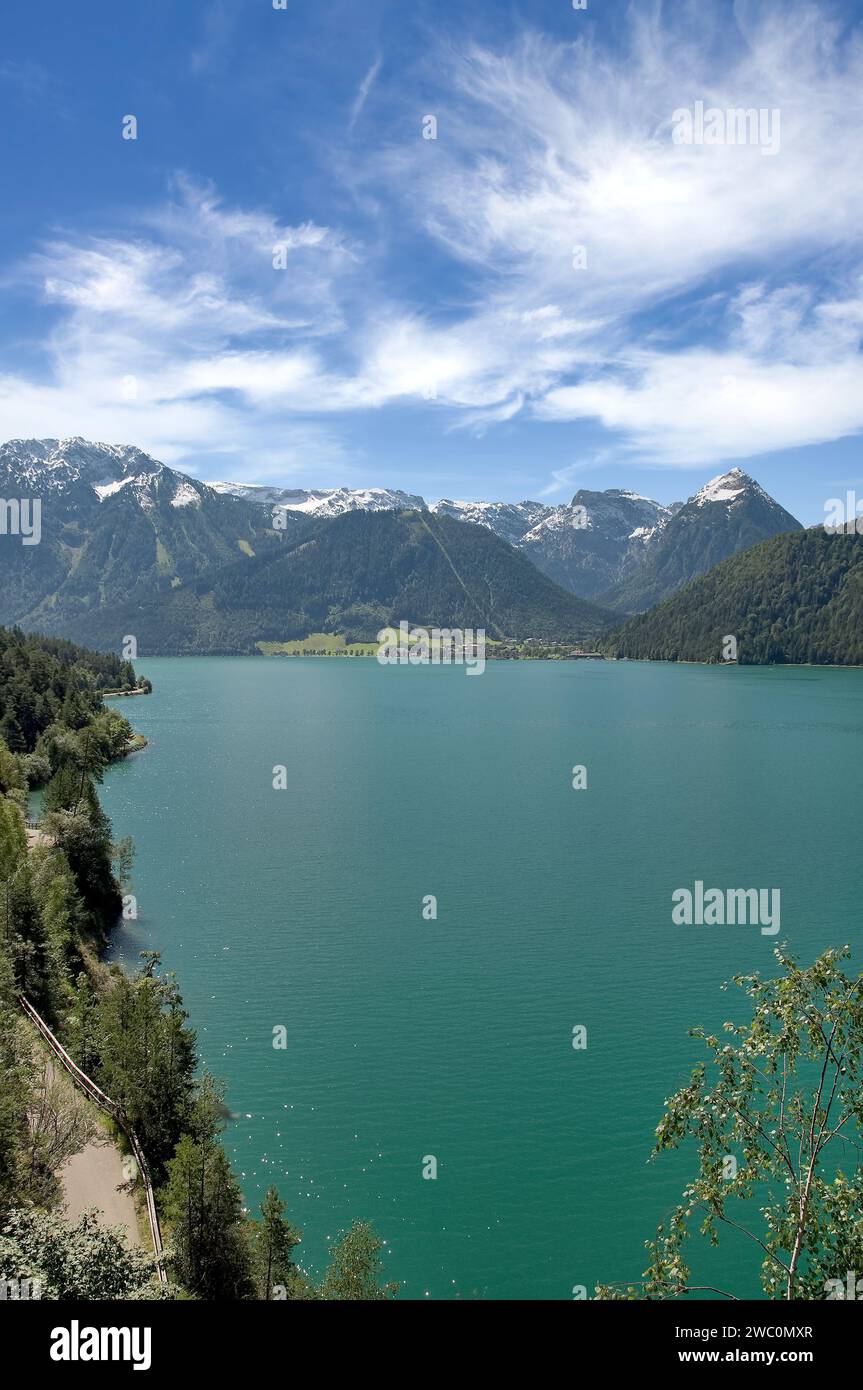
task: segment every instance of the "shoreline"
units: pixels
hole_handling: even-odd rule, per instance
[[[125,698],[142,695],[151,694],[151,690],[144,688],[137,688],[129,690],[120,690],[102,691],[101,695],[103,699],[114,698]]]
[[[632,662],[659,664],[666,666],[696,665],[706,667],[739,667],[756,670],[775,669],[848,670],[863,670],[863,663],[722,662],[690,659],[677,659],[625,656],[603,656],[601,660],[607,663]],[[376,657],[337,651],[328,654],[310,653],[212,652],[150,654],[151,660],[174,659],[288,659],[311,660],[348,657],[352,660],[372,660]],[[486,651],[486,661],[500,664],[547,661],[559,664],[579,664],[587,659],[596,662],[598,658],[581,658],[538,656],[498,657]],[[148,691],[120,692],[120,694],[144,694]],[[104,691],[103,698],[109,698]]]
[[[863,663],[804,663],[778,662],[762,663],[701,661],[692,659],[671,659],[623,656],[625,657],[606,657],[608,661],[640,662],[672,666],[679,665],[695,665],[707,667],[739,667],[747,669],[802,669],[859,670],[863,669]]]

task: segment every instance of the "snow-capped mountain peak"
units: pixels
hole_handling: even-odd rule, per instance
[[[110,484],[137,477],[155,476],[165,468],[137,447],[88,442],[78,436],[66,439],[14,439],[0,446],[0,472],[26,480],[32,478],[45,491],[65,491],[76,483],[84,483],[108,496]]]
[[[733,502],[746,493],[757,492],[763,496],[767,496],[757,483],[739,467],[735,467],[730,470],[713,478],[689,500],[698,507],[715,502]]]
[[[14,439],[0,446],[0,481],[6,490],[15,489],[22,494],[45,498],[71,495],[82,487],[89,488],[97,502],[102,503],[122,492],[131,494],[143,509],[152,509],[163,492],[174,507],[200,505],[205,485],[168,467],[135,446],[105,444],[74,437],[66,439]]]

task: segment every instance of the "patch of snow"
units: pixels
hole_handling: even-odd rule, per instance
[[[200,499],[199,495],[195,489],[189,482],[184,480],[178,486],[171,501],[172,507],[181,507],[189,505],[200,505]]]
[[[432,513],[447,516],[457,520],[480,525],[502,538],[517,546],[521,544],[529,530],[550,514],[553,509],[543,504],[527,500],[517,503],[454,500],[443,498],[430,503],[429,509]]]
[[[130,477],[126,477],[119,480],[111,482],[107,484],[95,485],[93,489],[101,503],[105,498],[117,493],[129,483],[134,480]]]
[[[426,504],[422,497],[394,489],[383,488],[293,489],[251,483],[209,482],[207,486],[224,495],[231,495],[266,506],[275,506],[310,516],[333,517],[349,511],[364,510],[372,511],[393,510],[423,510]]]
[[[739,468],[735,468],[724,474],[719,475],[710,480],[692,499],[695,504],[700,507],[708,503],[717,502],[730,502],[746,491],[751,482],[747,475]]]

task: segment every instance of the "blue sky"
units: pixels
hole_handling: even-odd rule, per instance
[[[863,132],[863,5],[856,3],[592,0],[580,11],[568,0],[289,0],[281,11],[269,0],[147,0],[146,5],[7,0],[0,23],[0,114],[5,211],[0,228],[0,438],[73,435],[138,445],[197,476],[316,486],[395,485],[428,497],[567,500],[578,487],[628,486],[666,502],[686,496],[723,468],[739,463],[806,523],[823,520],[825,500],[853,487],[862,496],[863,359],[861,136]],[[780,146],[676,143],[674,113],[701,102],[721,110],[742,107],[781,112]],[[126,115],[137,117],[137,140],[121,138]],[[437,139],[422,138],[428,116],[435,116]]]

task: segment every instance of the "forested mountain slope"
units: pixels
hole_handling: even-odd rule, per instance
[[[712,480],[675,512],[645,550],[644,560],[614,587],[597,596],[597,601],[625,612],[645,611],[671,595],[692,579],[727,557],[745,550],[777,534],[800,530],[800,523],[741,469],[735,468]]]
[[[736,636],[741,664],[778,663],[863,664],[863,535],[830,533],[820,527],[782,534],[728,558],[647,613],[631,619],[604,639],[603,648],[611,655],[663,660],[720,661],[724,637]]]

